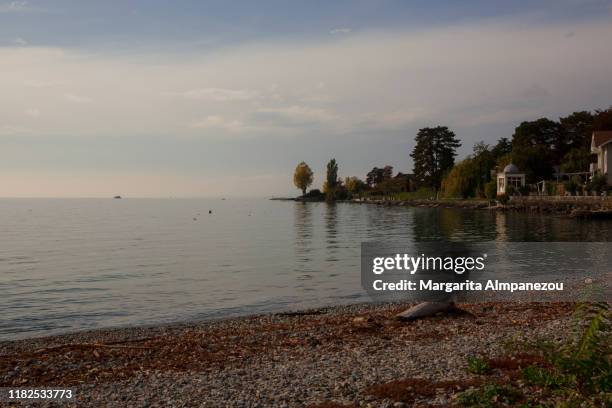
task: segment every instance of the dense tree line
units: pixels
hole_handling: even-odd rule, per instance
[[[506,164],[513,162],[525,174],[527,183],[534,183],[539,181],[552,179],[555,167],[564,173],[588,172],[590,163],[594,161],[590,151],[592,131],[597,130],[612,130],[612,109],[592,112],[584,111],[575,112],[556,121],[545,118],[523,122],[516,127],[511,140],[503,138],[492,148],[481,142],[474,147],[473,153],[448,172],[442,184],[444,195],[451,197],[491,197],[495,191],[495,180],[491,180],[491,172],[502,171]]]
[[[445,197],[494,197],[496,190],[494,174],[512,162],[525,172],[528,184],[551,179],[555,167],[566,173],[587,172],[593,159],[590,152],[591,137],[593,130],[612,130],[612,108],[605,110],[575,112],[556,121],[546,118],[523,122],[516,127],[511,139],[503,137],[493,146],[480,142],[474,145],[472,154],[455,165],[456,150],[462,145],[454,132],[445,126],[427,127],[420,129],[415,138],[415,145],[410,155],[414,162],[413,174],[398,173],[394,176],[392,166],[375,167],[367,173],[364,180],[354,177],[339,178],[339,165],[335,159],[331,159],[326,166],[326,177],[321,190],[311,190],[307,195],[306,190],[313,182],[313,172],[304,161],[295,168],[294,185],[303,192],[301,196],[331,200],[351,198],[365,194],[374,195],[386,195],[412,191],[421,188],[429,189],[436,192],[440,189]]]

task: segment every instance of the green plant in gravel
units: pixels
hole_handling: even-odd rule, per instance
[[[497,385],[495,384],[489,384],[477,389],[466,391],[458,395],[458,400],[459,404],[468,407],[489,408],[498,407],[503,404],[508,405],[513,405],[520,401],[523,397],[520,391],[511,387]]]
[[[612,393],[612,332],[610,322],[611,314],[610,305],[605,302],[597,302],[593,303],[582,303],[576,312],[581,322],[586,320],[587,324],[582,334],[574,341],[570,342],[559,349],[549,354],[549,358],[554,365],[565,374],[574,378],[579,392],[587,394]]]
[[[593,302],[589,303],[581,303],[576,310],[578,324],[575,337],[563,344],[540,341],[531,345],[533,349],[538,350],[545,356],[546,364],[533,364],[521,370],[521,377],[526,384],[547,390],[555,403],[549,407],[562,408],[595,407],[612,407],[612,328],[610,322],[611,314],[610,305],[605,302]],[[500,389],[495,385],[485,385],[479,389],[459,394],[459,402],[463,405],[471,407],[487,407],[496,405],[485,405]],[[468,371],[479,375],[487,361],[468,360]],[[520,407],[546,407],[550,405],[526,403]]]
[[[521,373],[522,378],[527,384],[539,386],[554,390],[566,387],[572,384],[572,380],[571,377],[556,374],[552,370],[532,365],[523,369]]]
[[[468,372],[475,374],[481,375],[488,374],[491,370],[488,362],[480,357],[468,357],[467,361],[468,367]]]
[[[526,368],[522,373],[525,380],[530,383],[544,387],[550,390],[557,390],[557,394],[563,397],[564,402],[556,407],[612,406],[612,337],[610,321],[611,315],[610,305],[604,301],[579,304],[575,314],[579,325],[577,334],[573,339],[562,345],[549,344],[539,345],[551,367],[545,368]]]

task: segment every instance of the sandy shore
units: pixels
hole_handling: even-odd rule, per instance
[[[409,304],[365,304],[330,308],[294,314],[276,314],[203,323],[87,332],[68,335],[0,343],[0,386],[76,386],[80,406],[111,407],[224,407],[277,406],[281,407],[338,406],[403,407],[386,390],[394,381],[415,378],[439,382],[435,391],[414,391],[413,404],[424,406],[449,406],[456,392],[468,386],[475,376],[466,371],[467,356],[480,355],[492,357],[505,355],[509,344],[528,339],[562,340],[568,334],[574,305],[570,303],[486,303],[462,306],[467,313],[435,317],[408,323],[400,322],[392,318]]]

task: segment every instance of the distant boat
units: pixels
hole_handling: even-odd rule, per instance
[[[119,195],[112,197],[115,199],[121,199],[123,198]]]

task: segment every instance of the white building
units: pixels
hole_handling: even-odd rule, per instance
[[[525,185],[525,173],[521,173],[516,165],[512,164],[508,164],[503,170],[503,172],[497,174],[497,195],[505,194],[508,190],[508,187],[511,186],[516,190]]]
[[[597,155],[597,162],[591,165],[591,172],[606,175],[607,181],[609,185],[612,185],[612,159],[612,131],[594,131],[592,137],[591,152]]]

